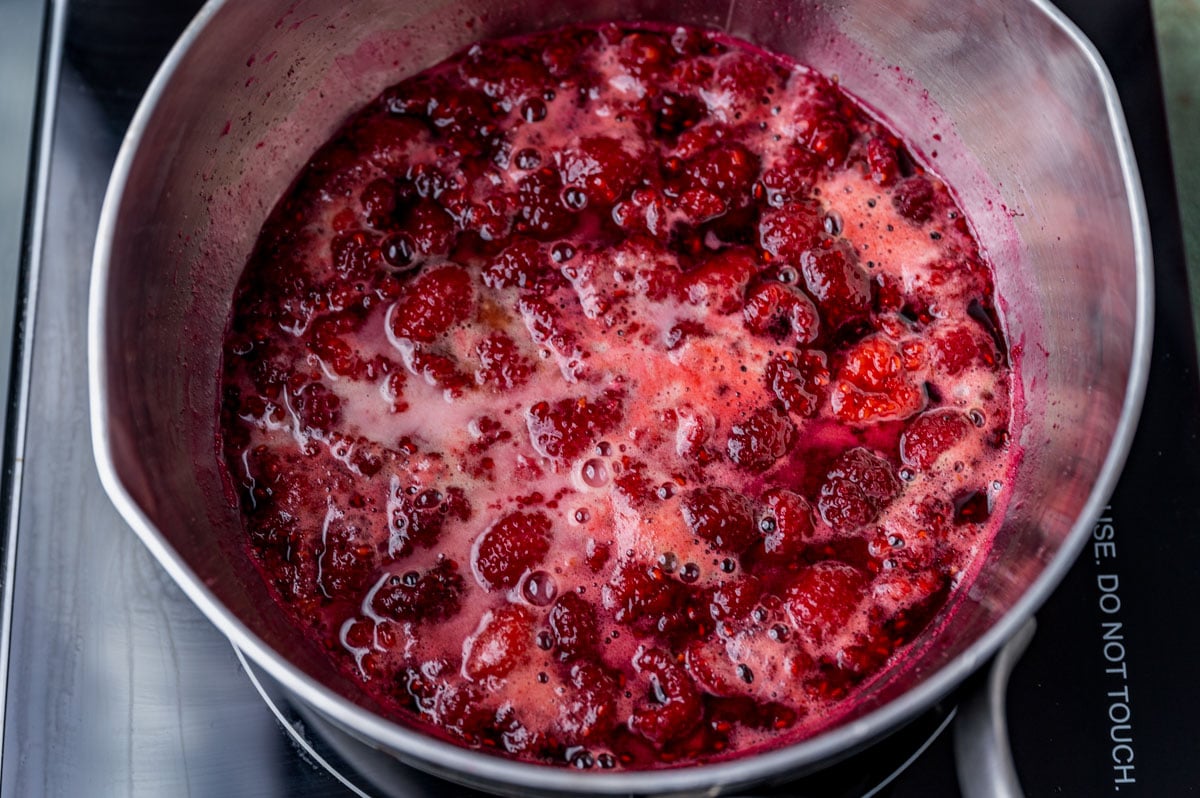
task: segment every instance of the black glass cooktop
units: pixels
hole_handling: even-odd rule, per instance
[[[7,668],[0,795],[189,795],[336,796],[373,791],[367,766],[329,740],[264,682],[279,717],[264,703],[235,654],[161,572],[104,500],[92,465],[85,414],[84,318],[90,253],[102,193],[124,129],[156,66],[200,3],[138,0],[79,0],[70,4],[0,1],[0,12],[17,5],[48,16],[45,63],[62,67],[42,70],[42,158],[27,217],[45,224],[29,226],[20,299],[30,298],[19,331],[15,397],[9,423],[24,429],[24,450],[7,449],[12,493],[5,579]],[[1038,634],[1013,674],[1009,694],[1009,725],[1017,773],[1028,796],[1200,795],[1200,689],[1193,674],[1200,652],[1200,620],[1194,595],[1200,561],[1194,550],[1200,531],[1200,390],[1187,283],[1148,0],[1064,0],[1059,5],[1097,45],[1117,81],[1145,188],[1156,266],[1156,316],[1154,354],[1143,419],[1121,482],[1082,557],[1038,616]],[[957,788],[947,702],[886,743],[825,775],[777,791],[789,795],[955,796]],[[427,777],[412,777],[399,792],[417,795],[460,792]],[[307,750],[280,726],[280,719],[313,745]]]

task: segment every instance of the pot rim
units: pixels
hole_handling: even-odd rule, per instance
[[[179,38],[156,73],[136,111],[117,155],[99,219],[90,285],[88,331],[88,381],[93,452],[101,482],[118,511],[185,594],[228,639],[292,693],[336,723],[443,774],[484,786],[604,795],[696,791],[716,792],[790,773],[798,773],[846,755],[907,722],[955,688],[982,665],[1033,615],[1071,567],[1118,480],[1135,433],[1148,377],[1153,324],[1153,270],[1150,236],[1141,183],[1122,107],[1112,78],[1098,51],[1073,22],[1047,0],[1028,0],[1082,52],[1101,88],[1117,151],[1129,209],[1135,258],[1136,292],[1133,355],[1120,417],[1110,449],[1085,504],[1059,551],[1010,610],[952,661],[894,699],[867,714],[791,745],[723,762],[670,769],[608,773],[578,771],[511,760],[444,741],[386,719],[340,695],[305,673],[261,640],[227,609],[179,556],[131,496],[116,471],[110,439],[105,333],[110,262],[120,203],[143,136],[184,55],[228,0],[208,0]]]

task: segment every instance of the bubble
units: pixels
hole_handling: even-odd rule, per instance
[[[658,563],[663,570],[668,573],[672,573],[678,566],[678,557],[672,552],[665,552],[659,556]]]
[[[550,632],[546,630],[542,630],[537,634],[535,641],[539,649],[546,650],[550,650],[554,644],[553,638]]]
[[[531,605],[541,607],[549,605],[557,595],[557,587],[553,576],[546,571],[538,570],[529,574],[522,585],[522,596]]]
[[[523,103],[521,107],[521,116],[528,122],[532,123],[541,121],[546,117],[548,109],[542,100],[535,98],[531,98]]]
[[[586,508],[579,508],[574,513],[573,517],[576,522],[582,524],[587,522],[590,518],[590,511]]]
[[[835,211],[831,211],[825,216],[824,223],[824,228],[827,233],[832,236],[836,236],[840,234],[843,228],[843,223],[839,214]]]
[[[977,409],[972,409],[968,414],[971,422],[977,427],[982,427],[986,424],[986,419],[983,413]]]
[[[697,564],[689,562],[685,564],[680,571],[680,579],[685,583],[692,583],[698,580],[700,576],[700,569]]]
[[[594,488],[600,488],[607,484],[609,479],[608,467],[604,461],[598,458],[592,458],[585,462],[582,467],[581,472],[582,481],[588,486]]]
[[[612,447],[610,443],[606,441],[602,441],[597,444],[596,449],[597,455],[606,457],[612,455]]]

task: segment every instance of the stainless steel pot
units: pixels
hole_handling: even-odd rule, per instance
[[[515,794],[720,793],[811,771],[874,740],[922,711],[979,668],[1046,598],[1077,554],[1114,483],[1133,433],[1147,371],[1151,314],[1151,261],[1140,186],[1113,84],[1092,46],[1043,0],[848,0],[834,4],[776,0],[573,0],[557,3],[510,0],[430,0],[426,2],[307,0],[211,1],[169,55],[136,115],[116,164],[100,223],[92,283],[89,351],[94,449],[103,483],[121,513],[191,598],[232,641],[302,701],[361,740],[451,780]],[[1010,339],[1022,354],[1021,384],[1029,410],[1018,442],[1027,450],[1003,527],[976,580],[898,671],[867,694],[853,717],[803,743],[721,764],[642,773],[578,773],[504,760],[435,740],[374,714],[369,700],[279,614],[243,551],[238,511],[222,488],[215,441],[218,359],[233,288],[264,218],[304,162],[348,114],[390,84],[483,37],[603,18],[639,18],[716,26],[838,76],[843,86],[898,125],[954,187],[994,264]]]

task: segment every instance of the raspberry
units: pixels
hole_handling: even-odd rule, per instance
[[[764,210],[758,228],[758,244],[771,259],[794,263],[798,263],[802,254],[818,245],[824,229],[824,223],[819,205],[813,201],[787,202],[781,208]]]
[[[478,582],[487,590],[507,589],[515,586],[526,572],[541,564],[550,547],[551,520],[543,513],[517,511],[502,517],[486,529],[475,542],[472,553],[472,567]]]
[[[913,420],[901,436],[899,446],[901,459],[906,464],[921,469],[926,469],[933,465],[944,451],[965,438],[971,427],[971,423],[962,412],[954,410],[935,410],[924,413]]]
[[[578,147],[566,151],[562,157],[560,167],[562,185],[581,188],[587,197],[589,206],[611,206],[631,184],[637,173],[633,160],[617,140],[606,137],[590,137],[582,140]]]
[[[487,384],[498,390],[506,390],[521,386],[527,382],[533,370],[533,364],[519,352],[514,341],[503,332],[497,331],[491,333],[477,344],[476,351],[480,361],[480,368],[475,371],[475,381],[481,385]]]
[[[356,331],[363,326],[364,318],[358,313],[347,310],[322,317],[314,321],[310,328],[308,346],[331,370],[340,375],[356,377],[360,367],[360,362],[357,352],[346,340],[347,335]]]
[[[981,337],[963,324],[939,330],[932,335],[936,366],[949,375],[956,375],[979,364],[994,369],[998,360],[992,341]]]
[[[877,184],[884,187],[892,186],[899,177],[899,166],[896,148],[893,144],[883,138],[876,137],[869,140],[867,144],[867,163],[871,178]]]
[[[618,423],[621,417],[621,399],[611,391],[606,391],[599,399],[590,401],[584,397],[561,399],[552,404],[546,401],[537,402],[527,411],[526,420],[532,444],[541,455],[560,461],[573,460],[591,448],[601,437]]]
[[[693,188],[697,187],[710,191],[731,207],[737,204],[738,199],[746,197],[759,172],[759,158],[742,145],[730,142],[723,142],[710,148],[689,161],[685,168],[685,172]]]
[[[351,600],[357,598],[374,568],[376,547],[368,528],[343,517],[330,517],[324,527],[322,538],[322,548],[318,556],[318,574],[317,583],[324,595],[330,598]]]
[[[925,400],[923,392],[906,370],[901,354],[889,340],[880,334],[862,340],[847,352],[831,397],[831,406],[838,418],[849,423],[904,418],[920,410]]]
[[[570,687],[561,703],[558,718],[558,727],[567,736],[569,741],[579,743],[602,739],[615,725],[617,708],[618,680],[601,665],[591,660],[583,660],[572,665],[570,672]]]
[[[905,218],[917,224],[923,223],[931,217],[933,210],[934,191],[932,185],[928,179],[922,176],[914,176],[904,180],[894,190],[892,200],[897,212]]]
[[[652,649],[637,653],[633,663],[638,672],[647,676],[650,682],[654,703],[637,707],[629,721],[630,728],[652,742],[660,745],[681,738],[696,727],[702,716],[703,707],[699,693],[684,669],[673,657],[658,649]]]
[[[405,292],[393,307],[391,314],[391,330],[396,338],[407,339],[420,343],[431,343],[455,325],[467,319],[472,311],[474,293],[467,273],[458,266],[445,265],[424,273],[408,285]]]
[[[763,549],[767,557],[789,565],[804,549],[806,540],[813,535],[812,508],[803,496],[783,488],[774,488],[764,493],[760,500],[765,509],[761,516],[760,529],[763,533]]]
[[[868,581],[862,572],[847,564],[835,561],[821,561],[800,571],[785,591],[785,608],[797,631],[803,637],[821,645],[830,634],[845,626],[862,601]]]
[[[747,328],[756,333],[769,335],[781,340],[794,334],[798,343],[807,344],[816,339],[820,327],[816,309],[810,299],[799,290],[778,282],[768,282],[759,285],[749,294],[742,311]]]
[[[821,114],[810,120],[808,127],[799,137],[799,142],[811,151],[829,166],[833,167],[842,163],[848,154],[851,133],[844,121],[832,114]]]
[[[762,407],[731,426],[726,451],[731,461],[746,470],[753,472],[765,471],[788,452],[795,440],[796,428],[789,419],[771,407]]]
[[[757,265],[753,256],[744,250],[728,249],[712,257],[684,277],[681,286],[688,302],[694,305],[702,306],[721,314],[734,313],[744,305],[743,295],[747,284],[757,271]]]
[[[883,508],[900,493],[901,486],[888,462],[861,447],[855,447],[842,454],[833,462],[820,489],[817,504],[822,519],[839,532],[853,531],[875,520]]]
[[[521,236],[514,239],[491,263],[482,276],[483,281],[488,288],[500,289],[514,287],[530,289],[548,284],[557,276],[557,272],[553,271],[548,258],[537,242],[530,238]]]
[[[561,313],[557,307],[541,295],[528,294],[522,296],[518,301],[517,307],[532,340],[535,345],[548,347],[557,357],[561,364],[567,364],[567,371],[574,371],[579,368],[578,363],[581,353],[575,332],[564,324]]]
[[[604,602],[606,607],[614,610],[614,619],[620,623],[632,623],[644,619],[653,619],[673,606],[678,585],[660,568],[635,562],[623,563],[613,578],[604,588]]]
[[[785,351],[768,362],[764,372],[764,380],[768,389],[781,403],[786,411],[802,417],[811,417],[816,414],[830,380],[825,354],[819,350],[797,351]]]
[[[800,266],[809,294],[816,300],[828,329],[833,332],[846,323],[862,317],[869,311],[871,298],[869,279],[866,273],[859,268],[852,249],[847,247],[803,252],[800,261]]]
[[[408,215],[404,225],[416,251],[426,257],[447,255],[453,247],[455,236],[455,227],[453,218],[439,205],[431,200],[421,200]]]
[[[754,609],[763,594],[763,585],[755,576],[746,576],[721,585],[712,593],[709,603],[709,611],[714,620],[740,620],[748,617]]]
[[[574,659],[586,653],[594,650],[597,643],[597,621],[595,607],[574,592],[567,592],[556,601],[549,614],[549,624],[560,659],[565,661]]]
[[[431,623],[446,620],[460,611],[463,581],[454,562],[450,560],[440,560],[423,573],[413,570],[399,576],[391,576],[376,593],[372,603],[373,610],[381,616],[402,622]]]
[[[524,176],[518,184],[518,204],[519,220],[516,228],[542,240],[553,239],[567,232],[572,223],[571,214],[561,199],[563,186],[557,171],[548,166]]]
[[[820,166],[820,159],[803,148],[796,147],[789,150],[781,160],[777,161],[764,171],[761,181],[766,197],[767,204],[773,208],[780,208],[791,202],[803,200],[810,195]]]
[[[314,432],[325,436],[335,428],[340,419],[340,398],[319,382],[312,382],[304,385],[293,394],[292,405],[300,421],[304,431]]]
[[[471,379],[459,369],[455,360],[447,356],[418,350],[413,352],[409,361],[410,371],[429,385],[443,390],[448,397],[454,398],[462,395],[464,389],[471,384]]]
[[[380,266],[380,253],[378,247],[378,240],[374,235],[361,231],[340,233],[331,241],[331,254],[333,266],[337,273],[348,280],[365,280],[371,277]]]
[[[473,681],[480,681],[487,678],[501,678],[506,676],[526,658],[533,635],[530,615],[522,606],[509,604],[488,612],[483,617],[478,628],[464,643],[462,672],[465,677]]]
[[[737,554],[749,548],[758,538],[754,518],[754,505],[748,498],[728,488],[719,486],[692,489],[682,497],[680,507],[684,522],[690,533],[711,543],[720,550]]]

